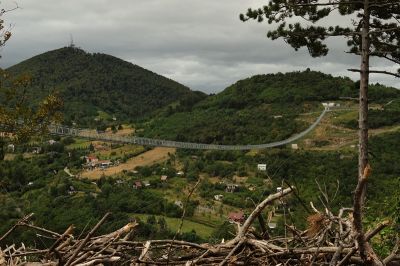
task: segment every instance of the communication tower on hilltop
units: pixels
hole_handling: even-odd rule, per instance
[[[73,36],[74,35],[70,34],[70,40],[69,47],[74,48],[75,46],[73,38]]]

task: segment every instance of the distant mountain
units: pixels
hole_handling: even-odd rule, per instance
[[[149,122],[138,126],[143,128],[140,134],[144,136],[169,139],[207,143],[238,144],[247,144],[266,143],[286,138],[305,129],[311,122],[298,114],[314,111],[322,111],[321,101],[337,101],[342,97],[351,98],[358,97],[358,83],[344,77],[335,77],[319,72],[307,70],[302,72],[297,72],[257,75],[237,82],[218,94],[207,98],[190,108],[178,105],[175,109],[171,108],[161,116],[156,117]],[[396,98],[400,98],[400,91],[377,84],[370,87],[370,94],[371,102],[384,102]]]
[[[184,101],[191,101],[195,102],[207,96],[200,92],[193,92],[188,88],[172,80],[130,63],[109,55],[96,53],[91,54],[74,47],[65,47],[38,55],[11,67],[7,70],[14,75],[25,74],[32,74],[33,82],[30,92],[38,99],[42,98],[52,90],[59,91],[65,105],[65,118],[66,122],[76,121],[80,125],[93,125],[94,118],[111,118],[115,116],[118,120],[131,121],[144,117],[175,102]]]

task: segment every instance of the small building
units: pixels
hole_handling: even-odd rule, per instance
[[[322,103],[322,104],[324,107],[328,107],[328,103],[324,103],[326,102]]]
[[[51,138],[48,142],[49,145],[53,145],[58,142],[52,139]]]
[[[32,149],[32,153],[35,154],[37,154],[41,153],[42,149],[41,147],[33,147]]]
[[[221,194],[217,194],[219,195],[214,195],[214,199],[217,201],[221,201],[223,199],[223,195]]]
[[[182,202],[183,201],[177,200],[174,202],[175,205],[182,209],[183,209],[184,205]]]
[[[142,182],[138,180],[139,181],[135,181],[134,184],[134,188],[137,189],[141,189],[142,187]]]
[[[175,174],[178,176],[182,176],[180,177],[184,176],[184,172],[183,171],[179,171]]]
[[[335,107],[335,103],[334,102],[330,102],[329,104],[328,102],[328,107]]]
[[[108,168],[112,165],[112,162],[109,160],[101,160],[103,161],[98,161],[97,164],[99,167],[103,169]]]
[[[168,178],[168,176],[166,175],[162,175],[160,179],[162,181],[166,182]]]
[[[15,151],[15,145],[13,144],[9,144],[7,147],[8,151],[14,153]]]
[[[149,187],[151,185],[149,181],[148,180],[144,180],[143,182],[142,180],[142,183],[145,187]]]
[[[256,190],[256,186],[252,185],[251,184],[248,188],[249,191],[255,191]]]
[[[77,193],[77,192],[73,186],[71,186],[73,185],[69,186],[68,193],[69,195],[73,195],[73,194]]]
[[[266,171],[267,167],[267,165],[265,164],[258,164],[257,167],[258,170],[261,171]]]
[[[34,181],[33,183],[32,181],[27,184],[29,186],[30,186],[34,185]]]
[[[95,165],[99,160],[96,156],[90,155],[89,156],[85,156],[86,163],[89,164],[93,164],[94,167],[94,163]]]
[[[277,227],[277,223],[270,222],[269,221],[268,226],[270,229],[275,229]]]
[[[298,150],[299,149],[298,144],[294,143],[295,144],[291,144],[291,148],[294,150]]]
[[[273,118],[275,119],[279,119],[283,117],[282,115],[274,115]]]
[[[243,212],[244,211],[241,211],[237,212],[233,212],[229,213],[228,218],[229,222],[234,223],[238,223],[242,224],[245,220],[245,216]]]
[[[119,179],[115,182],[119,185],[121,185],[125,183],[125,182],[126,181]]]
[[[235,184],[227,184],[225,190],[227,192],[232,193],[236,191],[236,190],[239,186]]]

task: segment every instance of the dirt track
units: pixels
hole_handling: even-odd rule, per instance
[[[98,169],[91,171],[84,171],[81,175],[82,177],[91,179],[95,180],[100,178],[103,174],[107,176],[117,174],[125,170],[132,170],[138,166],[144,166],[151,165],[155,163],[162,162],[168,159],[168,153],[175,153],[176,149],[174,148],[157,147],[152,150],[148,151],[128,160],[127,162],[114,167],[109,168],[104,170]]]

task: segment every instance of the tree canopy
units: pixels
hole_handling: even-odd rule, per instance
[[[326,41],[329,37],[336,36],[346,37],[349,48],[348,53],[360,56],[360,68],[347,70],[360,73],[359,108],[359,143],[358,184],[354,198],[354,225],[358,233],[357,240],[359,245],[361,257],[366,264],[382,265],[373,251],[365,240],[362,227],[361,207],[365,198],[365,181],[369,173],[368,154],[368,95],[369,73],[375,73],[386,74],[400,78],[400,68],[395,72],[370,68],[370,57],[376,57],[387,60],[395,65],[400,64],[400,2],[396,0],[334,0],[330,1],[318,0],[269,0],[266,6],[256,9],[248,9],[247,13],[239,15],[242,21],[253,19],[261,23],[265,19],[271,24],[277,24],[276,28],[269,31],[267,36],[273,40],[281,38],[296,50],[303,47],[307,48],[310,55],[314,57],[325,56],[329,51]],[[336,23],[324,19],[335,14],[348,18],[348,23],[343,23],[344,18],[336,19]]]

